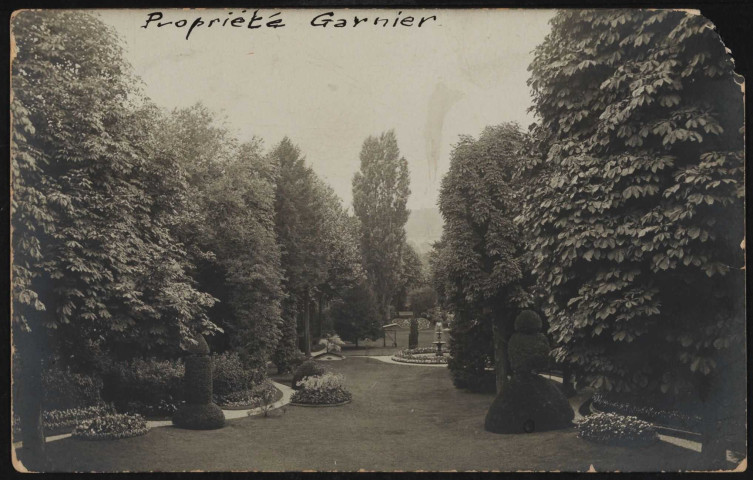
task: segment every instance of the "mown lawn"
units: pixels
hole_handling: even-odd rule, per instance
[[[67,439],[47,444],[54,471],[123,471],[328,470],[352,471],[360,469],[384,471],[405,470],[539,470],[586,471],[592,463],[596,470],[641,471],[699,469],[698,454],[664,443],[648,448],[605,447],[578,439],[573,429],[520,435],[495,435],[483,430],[483,420],[493,396],[467,393],[454,389],[446,369],[385,364],[375,359],[350,357],[344,361],[326,362],[328,368],[343,373],[353,394],[353,402],[345,406],[330,408],[287,407],[283,415],[273,418],[254,417],[228,421],[226,428],[214,431],[189,431],[168,427],[152,429],[146,436],[114,441],[90,442]]]

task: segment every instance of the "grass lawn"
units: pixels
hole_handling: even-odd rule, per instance
[[[69,439],[48,443],[53,471],[120,471],[331,470],[352,471],[360,469],[385,471],[404,470],[547,470],[586,471],[592,463],[597,470],[642,471],[700,469],[698,454],[664,443],[651,447],[634,449],[597,445],[577,438],[574,429],[518,435],[496,435],[483,430],[484,416],[493,396],[467,393],[454,389],[446,369],[385,364],[377,360],[363,357],[350,357],[344,361],[324,363],[331,370],[343,373],[353,394],[353,402],[345,406],[329,408],[287,407],[283,415],[274,418],[252,417],[230,420],[225,428],[213,431],[192,431],[166,427],[152,429],[146,436],[121,440],[92,442]]]

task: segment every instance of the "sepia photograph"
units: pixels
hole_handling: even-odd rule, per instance
[[[31,9],[14,11],[10,19],[10,428],[12,465],[19,472],[658,472],[747,470],[747,408],[745,184],[745,81],[716,26],[697,9],[265,8]]]

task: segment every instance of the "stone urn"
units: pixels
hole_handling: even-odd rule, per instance
[[[202,335],[198,334],[194,337],[196,343],[189,346],[186,350],[184,384],[184,393],[185,403],[175,413],[172,418],[173,425],[180,428],[203,430],[217,429],[223,427],[225,423],[225,418],[221,408],[212,402],[212,370],[210,350],[206,341]]]
[[[547,337],[541,332],[542,323],[538,314],[530,310],[525,310],[515,320],[515,331],[508,343],[508,357],[512,374],[511,379],[506,382],[490,406],[485,421],[485,430],[496,433],[526,433],[559,429],[571,427],[574,413],[567,399],[555,383],[537,374],[547,365],[550,348]]]

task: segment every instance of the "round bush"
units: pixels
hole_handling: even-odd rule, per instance
[[[510,362],[510,367],[514,373],[530,373],[539,371],[547,366],[550,348],[547,337],[543,333],[529,334],[514,333],[511,337],[508,343],[508,358]]]
[[[535,312],[531,310],[524,310],[515,318],[514,325],[515,332],[528,333],[535,333],[540,332],[543,324],[539,315]]]
[[[292,381],[292,387],[297,390],[298,384],[302,379],[306,377],[317,376],[323,375],[327,370],[321,365],[313,360],[307,360],[296,369],[293,376]]]
[[[658,434],[654,426],[633,416],[625,416],[613,413],[597,413],[584,418],[578,424],[578,436],[587,440],[608,445],[631,446],[643,446],[650,445],[658,441]]]
[[[222,428],[225,424],[225,417],[220,407],[213,403],[205,404],[187,404],[182,406],[172,417],[172,423],[177,427],[186,429],[203,430],[209,430]]]
[[[136,414],[110,414],[83,422],[76,427],[72,433],[73,438],[88,440],[102,440],[119,439],[137,436],[146,434],[149,429],[143,416]]]

